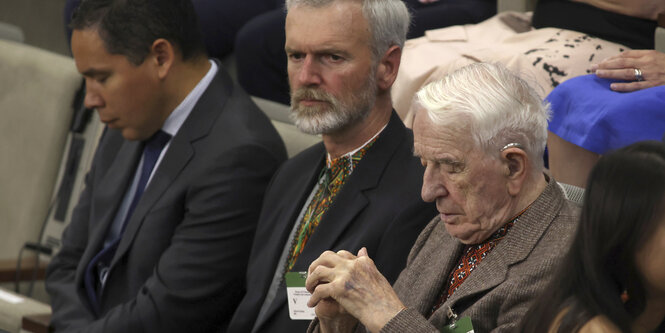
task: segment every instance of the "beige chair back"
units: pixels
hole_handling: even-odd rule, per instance
[[[658,20],[658,26],[655,33],[655,50],[665,53],[665,13],[659,15]]]
[[[497,0],[497,12],[512,11],[522,12],[533,11],[535,7],[537,0]]]
[[[14,25],[3,22],[0,22],[0,39],[10,40],[18,42],[24,42],[24,34],[21,28]]]
[[[270,119],[283,140],[286,147],[288,156],[289,158],[297,154],[308,147],[321,141],[321,137],[319,136],[307,134],[300,131],[289,118],[289,106],[264,99],[256,97],[251,98]]]
[[[4,40],[0,40],[0,231],[0,259],[15,258],[23,244],[28,241],[37,242],[40,228],[46,217],[64,148],[72,113],[72,100],[82,81],[71,58],[14,42]]]
[[[63,182],[63,176],[68,167],[66,157],[70,155],[71,141],[75,139],[84,141],[80,151],[80,158],[74,174],[68,201],[63,198],[58,198],[66,205],[64,209],[64,214],[55,215],[61,202],[51,211],[41,241],[42,244],[52,249],[54,254],[60,249],[62,233],[71,220],[71,216],[74,208],[78,202],[85,185],[85,176],[89,170],[98,144],[105,127],[99,119],[97,112],[93,112],[91,117],[83,133],[70,134],[68,138],[66,147],[60,166],[56,185],[53,191],[53,197],[55,198]]]

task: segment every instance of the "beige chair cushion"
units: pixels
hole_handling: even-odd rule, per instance
[[[59,55],[29,46],[0,39],[0,185],[0,228],[3,232],[0,238],[0,258],[16,258],[18,251],[26,241],[37,241],[39,230],[46,216],[64,147],[72,112],[71,104],[75,93],[82,81],[76,70],[72,58]]]
[[[557,183],[560,187],[564,193],[565,198],[570,200],[577,204],[581,207],[583,205],[584,199],[585,189],[580,187],[569,184],[563,183]]]
[[[0,331],[6,331],[12,333],[17,333],[21,331],[22,323],[22,319],[24,316],[33,315],[50,314],[51,310],[50,306],[46,304],[18,295],[5,289],[0,288]]]

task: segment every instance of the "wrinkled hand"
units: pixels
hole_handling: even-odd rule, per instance
[[[377,332],[393,317],[405,307],[401,302],[388,282],[377,269],[373,262],[367,255],[367,251],[363,247],[356,256],[347,251],[332,252],[327,250],[309,266],[306,289],[312,293],[308,306],[312,307],[316,306],[315,311],[321,322],[322,331],[325,331],[324,326],[337,327],[353,327],[348,325],[355,324],[354,317],[361,322],[370,332]]]
[[[592,66],[591,69],[598,77],[602,78],[629,81],[625,83],[616,82],[611,84],[611,89],[615,91],[628,92],[648,88],[665,84],[665,54],[654,50],[630,50],[603,60],[601,63]],[[635,69],[640,69],[642,73],[643,81],[636,81],[635,73]]]
[[[324,333],[327,332],[351,332],[358,322],[356,318],[346,312],[345,310],[335,299],[328,297],[321,299],[316,303],[312,302],[312,297],[308,303],[310,307],[315,306],[315,313],[320,322],[320,331]],[[308,276],[306,286],[309,292],[313,294],[314,290],[310,286],[311,284],[315,290],[316,286],[316,283],[326,283],[321,281],[314,282],[311,274],[315,270],[314,265],[315,261],[310,266],[308,270]],[[343,258],[350,260],[357,258],[356,256],[347,251],[339,251],[335,254]],[[334,255],[334,253],[330,251],[325,251],[320,257],[320,258],[326,255]]]

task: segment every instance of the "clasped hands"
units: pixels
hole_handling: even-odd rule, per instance
[[[376,267],[372,259],[368,257],[366,248],[362,248],[356,255],[344,250],[336,252],[326,251],[310,265],[306,282],[306,288],[312,295],[308,303],[309,307],[315,307],[316,316],[320,319],[320,332],[351,332],[359,321],[371,332],[377,332],[405,307],[397,296],[389,283]]]

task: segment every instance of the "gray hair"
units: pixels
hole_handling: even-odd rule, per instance
[[[490,155],[498,158],[501,148],[511,143],[516,143],[524,149],[532,161],[532,165],[542,168],[543,163],[542,159],[547,139],[547,123],[550,117],[550,108],[525,81],[515,75],[502,65],[483,63],[475,63],[462,68],[435,82],[430,83],[417,92],[415,103],[426,111],[432,121],[436,124],[450,129],[463,128],[471,133],[476,145]]]
[[[361,2],[363,16],[367,20],[371,36],[371,50],[375,60],[378,61],[389,48],[393,46],[398,46],[403,49],[411,18],[409,12],[404,3],[400,0],[355,0]],[[318,8],[330,5],[336,1],[343,1],[341,0],[286,0],[285,6],[287,11],[295,7],[304,6]]]

